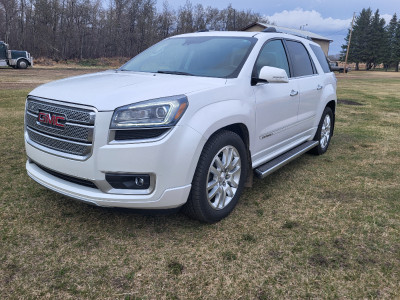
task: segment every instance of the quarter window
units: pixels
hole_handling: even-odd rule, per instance
[[[317,58],[324,72],[327,73],[331,72],[330,68],[328,64],[327,59],[325,55],[320,46],[312,45],[310,45],[310,46]]]
[[[273,67],[280,68],[285,70],[288,76],[290,76],[289,67],[287,58],[285,50],[281,40],[273,40],[266,43],[262,49],[258,58],[257,59],[253,73],[254,77],[258,78],[262,67],[267,66]]]
[[[293,41],[286,41],[286,43],[291,60],[293,68],[293,77],[298,77],[311,75],[315,73],[308,53],[306,49],[302,43]]]

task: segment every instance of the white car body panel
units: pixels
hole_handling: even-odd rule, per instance
[[[78,76],[59,80],[42,85],[32,91],[29,95],[49,99],[55,99],[66,102],[95,107],[99,111],[114,111],[115,108],[151,99],[190,93],[224,85],[226,80],[213,78],[180,76],[180,81],[176,80],[177,75],[163,74],[155,74],[114,70]]]

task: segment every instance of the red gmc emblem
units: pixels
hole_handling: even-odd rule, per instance
[[[40,123],[44,125],[48,125],[57,127],[64,128],[66,119],[65,116],[47,113],[48,112],[39,112],[37,120]]]

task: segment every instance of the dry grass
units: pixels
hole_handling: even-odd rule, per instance
[[[54,79],[86,72],[89,70],[61,70],[29,69],[25,71],[0,69],[0,158],[2,169],[0,176],[0,298],[47,298],[204,299],[355,298],[400,298],[400,137],[400,100],[398,94],[400,87],[400,75],[392,72],[388,78],[377,72],[356,72],[339,76],[338,98],[364,104],[359,106],[340,104],[337,111],[336,131],[329,151],[322,157],[305,155],[263,180],[256,180],[253,188],[246,190],[238,206],[230,217],[217,224],[205,225],[188,219],[180,214],[162,215],[145,215],[134,211],[98,208],[75,202],[42,188],[27,177],[24,167],[25,157],[23,142],[23,113],[25,96],[34,85]]]
[[[35,67],[48,68],[58,69],[61,68],[65,69],[66,68],[92,68],[96,67],[101,68],[117,68],[129,60],[130,58],[125,57],[121,57],[105,58],[105,57],[94,59],[80,59],[58,60],[54,60],[43,57],[38,58],[34,58]]]

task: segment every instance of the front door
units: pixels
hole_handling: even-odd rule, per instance
[[[256,148],[253,157],[253,163],[259,161],[266,157],[273,155],[276,151],[285,147],[297,133],[296,123],[299,104],[298,82],[290,79],[288,83],[259,83],[253,87],[256,100],[256,134],[255,138],[256,144]],[[253,77],[258,77],[260,71],[263,66],[269,66],[284,69],[290,77],[289,65],[286,53],[282,40],[276,39],[267,42],[262,49],[254,67]]]

